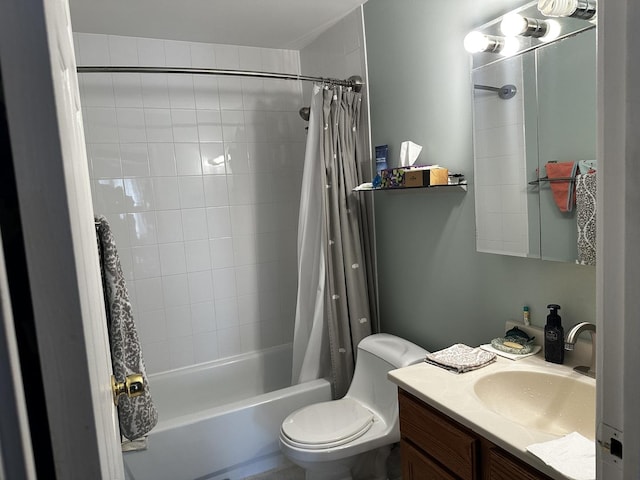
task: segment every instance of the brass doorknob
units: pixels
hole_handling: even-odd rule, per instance
[[[136,373],[127,376],[124,382],[118,382],[113,374],[111,377],[111,385],[114,403],[116,405],[118,405],[120,396],[125,394],[130,398],[136,397],[142,395],[144,392],[144,380],[142,374]]]

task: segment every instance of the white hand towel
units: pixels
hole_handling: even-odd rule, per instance
[[[550,466],[567,477],[574,480],[596,480],[596,468],[595,461],[596,457],[595,446],[595,442],[588,439],[576,432],[573,432],[559,439],[527,446],[527,450],[538,457]]]
[[[541,350],[541,346],[534,346],[531,352],[526,354],[514,354],[506,352],[501,351],[493,347],[489,344],[485,344],[478,347],[487,351],[506,358],[513,360],[519,360],[537,354]]]
[[[435,352],[426,355],[425,362],[453,371],[457,373],[462,373],[480,368],[496,360],[496,355],[477,348],[473,348],[463,344],[456,344],[445,349]]]

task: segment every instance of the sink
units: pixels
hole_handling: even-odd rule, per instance
[[[484,405],[500,415],[523,426],[556,435],[563,435],[576,431],[590,440],[595,440],[595,381],[534,371],[502,371],[482,377],[474,385],[474,391]]]

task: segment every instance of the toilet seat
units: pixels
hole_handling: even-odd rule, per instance
[[[288,416],[284,421],[281,428],[281,432],[286,442],[293,446],[308,449],[321,449],[339,446],[350,442],[366,433],[374,422],[374,414],[352,398],[344,398],[339,400],[314,404],[301,409]]]

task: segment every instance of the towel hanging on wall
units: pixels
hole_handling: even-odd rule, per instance
[[[576,190],[577,234],[577,240],[578,254],[577,263],[584,265],[596,265],[596,173],[577,175]]]
[[[572,212],[575,202],[575,186],[574,181],[577,170],[577,162],[548,162],[545,166],[550,185],[554,200],[560,211],[564,213]]]
[[[113,372],[118,382],[123,382],[128,374],[141,373],[144,379],[144,392],[141,396],[130,398],[126,396],[121,397],[118,404],[119,422],[122,435],[130,440],[140,438],[149,432],[158,422],[158,414],[151,397],[140,344],[133,318],[131,306],[113,235],[105,216],[97,216],[95,220],[101,255],[100,259],[105,293],[105,306],[107,313]]]

